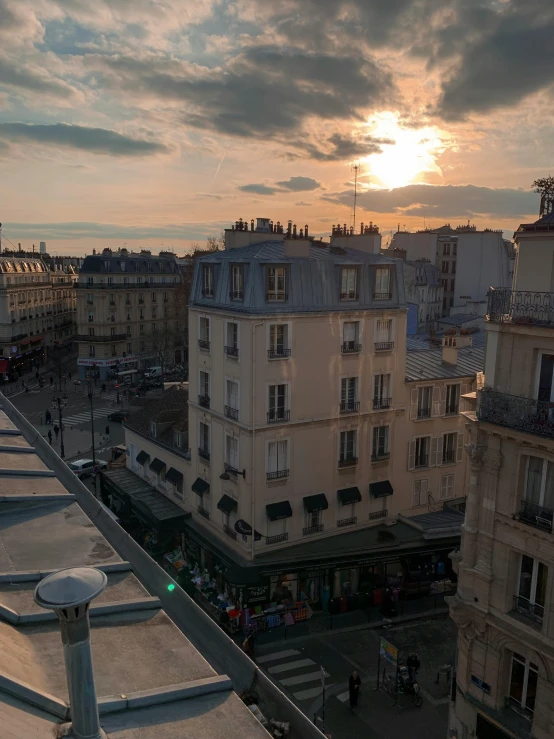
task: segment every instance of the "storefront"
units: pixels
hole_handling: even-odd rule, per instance
[[[100,359],[84,357],[80,357],[77,361],[79,375],[79,379],[84,380],[89,379],[106,380],[111,377],[115,378],[120,371],[124,370],[135,369],[138,365],[138,358],[132,354],[127,356],[107,359]]]

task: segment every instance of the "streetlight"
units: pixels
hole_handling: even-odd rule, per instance
[[[120,402],[120,397],[119,393],[120,385],[118,384],[115,385],[116,393],[116,403],[119,404]]]
[[[94,396],[92,390],[92,385],[93,384],[89,383],[89,387],[88,398],[90,403],[91,425],[92,449],[92,453],[93,469],[97,468],[96,467],[95,447],[94,430],[94,423],[93,400]]]
[[[58,422],[60,430],[60,455],[63,460],[65,453],[63,436],[62,409],[65,405],[67,401],[67,397],[62,398],[58,396],[56,399],[54,399],[52,404],[54,409],[58,408]]]

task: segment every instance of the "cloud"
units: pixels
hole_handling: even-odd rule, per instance
[[[297,201],[296,203],[295,201],[295,206],[300,207],[311,207],[312,204],[308,202],[302,201]]]
[[[279,188],[268,186],[261,184],[246,184],[248,185],[239,186],[239,190],[243,192],[250,193],[254,193],[260,195],[273,195],[283,191]]]
[[[22,142],[29,141],[33,143],[80,150],[96,154],[102,154],[120,157],[144,156],[167,152],[167,147],[159,142],[136,138],[118,133],[112,130],[60,123],[48,125],[44,124],[9,123],[0,123],[0,139],[12,142]]]
[[[511,217],[524,216],[537,212],[537,196],[530,191],[504,188],[496,189],[471,185],[451,186],[438,186],[417,184],[390,190],[371,189],[358,194],[357,202],[359,207],[374,213],[394,213],[409,216],[422,216],[442,218],[491,216],[498,217]],[[351,205],[352,191],[345,191],[334,195],[323,196],[325,200],[346,205]]]
[[[13,240],[20,239],[66,240],[93,239],[112,239],[130,240],[163,239],[188,240],[201,239],[218,232],[230,224],[224,222],[168,224],[157,226],[128,226],[121,224],[90,222],[69,222],[37,223],[8,222],[3,224],[4,233]]]
[[[16,88],[22,89],[36,93],[48,94],[57,98],[68,99],[74,97],[77,91],[64,81],[52,77],[48,77],[43,70],[39,70],[28,64],[26,65],[20,61],[14,61],[5,56],[0,55],[0,86]]]
[[[320,188],[321,186],[320,182],[310,177],[298,176],[294,176],[284,181],[278,181],[276,184],[281,187],[294,192],[311,191]]]

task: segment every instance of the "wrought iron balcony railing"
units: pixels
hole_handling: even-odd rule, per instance
[[[352,517],[348,518],[337,520],[337,524],[336,522],[337,527],[342,527],[351,525],[355,525],[357,522],[357,516]]]
[[[375,300],[390,300],[392,296],[391,292],[383,292],[377,293],[378,292],[374,293],[373,298]]]
[[[208,519],[210,518],[210,514],[208,510],[203,507],[199,505],[197,508],[199,514],[205,518]]]
[[[316,525],[308,527],[304,527],[302,530],[303,535],[310,535],[315,533],[319,533],[324,530],[324,525],[322,524],[318,524],[320,525]]]
[[[390,457],[390,452],[386,452],[382,451],[384,452],[379,452],[371,454],[371,461],[374,462],[387,461]]]
[[[232,357],[237,358],[239,353],[238,347],[234,346],[224,346],[224,350],[225,354]]]
[[[198,404],[203,407],[206,408],[210,408],[210,396],[206,394],[202,394],[198,395]]]
[[[549,508],[527,500],[522,500],[520,506],[520,511],[514,515],[514,519],[518,520],[526,524],[545,531],[551,532],[553,527],[554,511]]]
[[[342,343],[341,348],[341,353],[346,354],[359,353],[362,348],[361,344],[354,341],[348,341]]]
[[[488,389],[484,389],[478,393],[479,399],[477,413],[479,420],[549,438],[554,438],[554,402],[537,400],[498,392]]]
[[[277,408],[271,409],[267,412],[267,423],[273,423],[288,422],[290,419],[290,410],[286,410],[281,408]]]
[[[388,342],[376,342],[374,343],[374,347],[375,351],[391,351],[394,347],[394,342],[390,341]]]
[[[239,414],[239,410],[234,408],[230,406],[225,405],[224,408],[224,414],[225,416],[234,420],[238,420]]]
[[[235,301],[242,301],[243,299],[243,291],[241,290],[230,290],[229,294],[230,300]]]
[[[488,297],[487,319],[492,322],[521,324],[544,325],[554,326],[554,292],[513,291],[509,288],[491,288]]]
[[[369,514],[369,520],[374,520],[383,518],[387,518],[388,514],[388,509],[383,510],[371,512]]]
[[[353,291],[348,291],[350,292],[346,292],[340,293],[340,299],[341,301],[348,300],[355,301],[359,300],[359,295],[358,293]]]
[[[272,536],[267,536],[265,540],[266,545],[270,545],[287,541],[289,536],[288,532]]]
[[[542,623],[544,614],[544,606],[537,603],[532,603],[526,598],[524,596],[514,595],[513,600],[513,610],[539,623]]]
[[[358,462],[358,458],[353,456],[340,456],[338,463],[339,468],[345,468],[355,466]]]
[[[289,470],[287,469],[285,470],[280,470],[272,472],[267,472],[266,476],[267,480],[272,480],[284,478],[289,476]]]
[[[208,340],[200,339],[198,341],[198,345],[201,350],[208,351],[210,350],[210,343]]]
[[[269,360],[274,359],[288,358],[291,354],[291,349],[281,348],[274,349],[269,349],[267,352],[267,356]]]
[[[392,405],[392,398],[374,397],[373,400],[373,410],[384,409],[389,409]]]
[[[431,415],[431,409],[428,407],[424,408],[418,407],[417,412],[417,417],[418,419],[429,418]]]
[[[340,403],[340,412],[341,414],[357,412],[360,410],[360,401],[344,401]]]
[[[210,461],[210,454],[209,450],[199,447],[198,449],[198,453],[199,457],[200,457],[207,461]]]

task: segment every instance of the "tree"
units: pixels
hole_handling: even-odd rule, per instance
[[[540,213],[540,217],[548,214],[554,212],[554,176],[548,176],[546,177],[537,179],[531,184],[535,192],[541,194]]]

